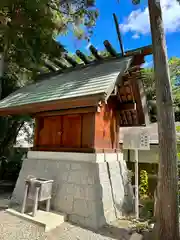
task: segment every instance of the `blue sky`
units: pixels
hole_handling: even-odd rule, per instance
[[[147,0],[141,0],[141,4],[137,5],[136,6],[132,5],[132,0],[120,0],[118,4],[118,0],[96,0],[96,5],[98,9],[100,14],[95,26],[93,35],[91,38],[91,43],[99,50],[104,50],[103,41],[105,40],[109,40],[115,49],[120,52],[119,45],[116,33],[112,14],[116,13],[119,21],[119,25],[122,33],[124,48],[126,50],[132,49],[151,44],[151,39],[149,23],[148,15]],[[166,37],[168,52],[168,57],[176,56],[180,58],[180,47],[179,49],[180,41],[180,5],[174,0],[161,0],[161,3],[163,11],[164,27],[165,27]],[[77,41],[71,32],[66,36],[61,36],[57,38],[60,40],[70,52],[74,53],[76,49],[79,49],[86,53],[88,53],[86,41]],[[152,57],[147,57],[146,61],[147,66],[151,65]]]

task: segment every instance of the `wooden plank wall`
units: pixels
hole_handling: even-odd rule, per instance
[[[78,151],[82,148],[91,149],[94,147],[94,121],[95,113],[91,112],[89,113],[85,113],[73,114],[57,116],[45,116],[37,117],[36,120],[37,127],[36,128],[36,138],[34,142],[35,143],[34,148],[36,150],[44,150],[42,151],[49,150],[56,151],[67,150],[67,151],[71,150]]]
[[[116,151],[119,147],[119,118],[116,110],[117,106],[116,107],[117,102],[112,99],[108,100],[108,104],[104,104],[101,109],[101,112],[97,112],[95,118],[95,147],[96,151],[100,151],[102,150],[106,152],[111,151]]]
[[[103,104],[100,112],[90,112],[76,113],[64,115],[56,115],[49,113],[44,116],[42,115],[36,117],[36,125],[34,145],[34,150],[47,151],[63,151],[86,152],[113,152],[117,150],[119,145],[118,143],[119,139],[119,124],[118,115],[116,112],[116,102],[109,100],[107,104]]]

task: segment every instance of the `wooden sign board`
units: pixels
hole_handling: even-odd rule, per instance
[[[136,127],[131,129],[124,134],[123,144],[123,148],[125,149],[129,149],[146,150],[150,150],[150,139],[149,134],[147,130],[148,129]]]

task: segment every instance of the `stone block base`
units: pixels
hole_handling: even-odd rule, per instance
[[[119,154],[96,154],[72,153],[28,152],[28,158],[24,160],[12,197],[12,201],[22,205],[25,184],[24,183],[28,175],[32,175],[36,177],[50,179],[54,180],[52,199],[51,203],[53,209],[67,214],[69,220],[82,226],[90,228],[97,229],[107,223],[111,222],[125,214],[133,210],[133,197],[129,187],[126,164],[121,155]]]

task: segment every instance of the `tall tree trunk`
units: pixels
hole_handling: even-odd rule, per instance
[[[158,200],[157,228],[158,240],[179,240],[179,225],[178,202],[177,179],[177,156],[176,141],[175,120],[174,115],[170,81],[170,77],[168,65],[166,45],[163,25],[162,14],[160,3],[160,0],[148,0],[151,27],[154,61],[155,75],[156,87],[157,105],[158,123],[160,164],[159,165]]]
[[[2,90],[2,79],[4,72],[4,56],[3,52],[0,52],[0,98],[1,100]]]

